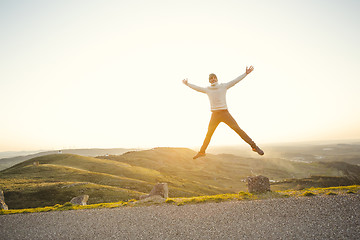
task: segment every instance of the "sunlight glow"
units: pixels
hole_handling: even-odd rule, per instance
[[[286,1],[248,3],[244,1],[180,1],[106,1],[61,1],[57,2],[47,1],[2,1],[0,5],[0,28],[2,35],[0,42],[0,113],[0,151],[39,149],[53,149],[75,147],[147,147],[166,146],[199,147],[204,139],[211,113],[207,97],[184,86],[181,81],[185,78],[198,86],[208,86],[208,73],[215,72],[220,82],[227,82],[244,73],[246,66],[254,65],[255,71],[227,92],[227,100],[229,109],[241,128],[258,143],[273,142],[360,138],[358,102],[360,102],[358,71],[360,63],[359,2],[346,0],[346,4],[334,1],[318,1],[314,2]],[[246,144],[225,125],[220,125],[209,145]]]

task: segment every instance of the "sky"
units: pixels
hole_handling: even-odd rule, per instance
[[[254,65],[254,71],[227,92],[227,102],[230,112],[244,131],[260,146],[267,143],[347,139],[360,139],[360,83],[359,79],[360,59],[360,2],[355,0],[336,1],[332,0],[298,1],[230,1],[193,0],[175,1],[165,0],[144,1],[77,0],[51,1],[0,1],[0,151],[77,148],[113,148],[200,147],[204,139],[211,114],[208,97],[183,85],[181,80],[187,77],[189,82],[204,87],[209,85],[208,79],[209,73],[215,73],[220,82],[228,82],[245,72],[246,66]],[[213,136],[210,146],[227,145],[247,145],[232,130],[222,123]]]

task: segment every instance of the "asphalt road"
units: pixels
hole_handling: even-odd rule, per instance
[[[138,207],[130,207],[110,209],[99,209],[25,214],[7,215],[0,215],[0,239],[129,239],[360,239],[360,195],[347,195],[345,196],[308,197],[297,198],[211,203],[179,206],[169,205]]]

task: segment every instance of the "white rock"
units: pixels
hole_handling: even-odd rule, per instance
[[[71,199],[70,203],[74,204],[75,205],[87,205],[87,200],[88,202],[89,196],[87,195],[80,195],[82,196],[75,197]]]
[[[140,199],[144,199],[153,196],[158,195],[163,198],[166,199],[168,198],[168,187],[167,183],[160,183],[156,184],[148,195],[146,195],[140,196]]]
[[[3,193],[3,192],[0,188],[0,209],[7,210],[8,210],[8,206],[6,205]]]

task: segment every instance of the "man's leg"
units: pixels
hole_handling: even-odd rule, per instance
[[[199,157],[205,156],[205,152],[210,142],[211,138],[213,134],[220,122],[220,120],[218,114],[214,112],[211,117],[209,124],[207,133],[205,139],[201,148],[199,152],[194,158],[195,159]]]
[[[251,146],[252,150],[256,152],[260,155],[264,155],[264,153],[254,142],[238,125],[234,118],[232,117],[230,113],[228,113],[224,119],[225,119],[224,122],[231,128],[246,142]]]
[[[229,112],[224,119],[224,122],[232,129],[247,143],[253,148],[255,148],[256,145],[252,139],[239,127],[236,121],[231,115]]]

